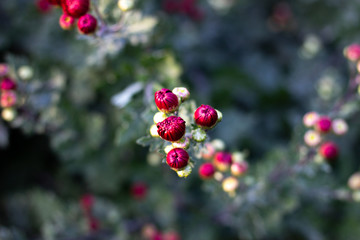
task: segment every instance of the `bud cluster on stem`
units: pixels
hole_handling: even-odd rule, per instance
[[[15,117],[16,113],[15,108],[15,106],[17,102],[17,85],[14,79],[15,78],[10,77],[9,72],[10,74],[9,67],[7,64],[0,64],[0,95],[1,93],[0,100],[0,105],[3,109],[1,114],[3,119],[7,121],[12,121]]]

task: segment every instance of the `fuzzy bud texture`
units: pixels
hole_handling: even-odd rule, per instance
[[[178,148],[174,148],[167,154],[166,161],[169,166],[174,170],[179,170],[187,166],[188,164],[189,159],[189,155],[184,149]]]
[[[320,143],[322,139],[320,134],[316,131],[312,130],[308,130],[305,134],[304,137],[304,141],[308,146],[312,147],[316,146]]]
[[[158,133],[157,132],[157,127],[155,124],[151,126],[150,129],[150,135],[153,137],[159,137]]]
[[[193,139],[198,142],[202,142],[206,140],[207,135],[205,131],[199,128],[196,129],[191,132],[192,136]]]
[[[180,140],[176,142],[172,143],[172,146],[175,148],[179,148],[188,149],[190,145],[190,139],[187,137],[185,137]]]
[[[97,27],[97,21],[95,17],[89,14],[85,14],[85,15],[79,18],[78,23],[78,27],[79,31],[83,34],[90,34],[94,33]]]
[[[360,59],[360,45],[358,44],[354,44],[350,45],[344,49],[344,53],[345,57],[351,61],[356,61]]]
[[[336,144],[332,142],[324,142],[326,143],[322,144],[319,150],[320,155],[324,158],[328,160],[333,160],[337,158],[338,156],[338,148]]]
[[[348,126],[346,122],[342,119],[334,119],[332,124],[333,132],[337,135],[342,135],[346,134],[348,130]]]
[[[1,82],[0,86],[1,90],[11,90],[16,89],[16,84],[11,78],[5,77],[7,78],[4,78]]]
[[[306,113],[303,118],[303,123],[306,127],[310,127],[314,126],[317,121],[318,121],[320,117],[318,113],[314,112],[308,112],[310,113]]]
[[[231,166],[232,162],[232,155],[230,153],[226,152],[218,152],[217,154],[216,152],[214,159],[214,163],[218,170],[223,171],[225,171]]]
[[[332,123],[331,119],[326,116],[323,116],[318,119],[318,120],[315,124],[315,129],[320,132],[323,133],[327,133],[331,130],[332,124]]]
[[[75,22],[75,18],[69,15],[65,14],[61,15],[61,16],[59,20],[59,23],[62,29],[67,30],[71,29],[73,26]]]
[[[3,107],[5,108],[14,106],[16,104],[17,98],[15,92],[11,91],[3,91],[1,95],[1,107]]]
[[[156,112],[158,113],[154,114],[153,120],[155,124],[156,124],[163,121],[167,118],[167,115],[165,113],[161,112]]]
[[[195,111],[194,116],[194,118],[197,125],[206,129],[212,128],[217,122],[218,118],[217,113],[215,109],[208,105],[202,105]]]
[[[199,176],[203,179],[209,179],[213,177],[215,172],[215,168],[213,164],[211,163],[206,163],[202,164],[199,168]]]
[[[184,136],[186,128],[185,127],[185,122],[181,117],[171,116],[170,116],[163,121],[157,124],[158,132],[159,136],[165,140],[172,142],[175,142],[179,140]]]
[[[89,10],[90,5],[90,1],[88,0],[62,0],[62,5],[64,13],[71,16],[75,18],[78,18],[86,14]]]
[[[186,166],[186,167],[180,170],[178,170],[176,171],[179,177],[183,177],[184,178],[188,177],[191,173],[192,171],[192,167],[189,165]]]
[[[178,97],[168,89],[165,89],[165,88],[156,92],[154,97],[156,105],[160,112],[169,113],[176,111],[179,105]]]
[[[244,162],[236,162],[231,165],[231,171],[232,175],[236,176],[240,176],[244,174],[248,169],[248,165],[247,162],[243,161]]]
[[[186,101],[190,96],[190,92],[184,87],[176,87],[178,88],[174,88],[172,92],[181,99],[182,102]]]

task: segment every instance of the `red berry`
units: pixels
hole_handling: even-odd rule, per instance
[[[61,5],[62,0],[44,0],[47,1],[49,4],[54,5]]]
[[[131,187],[131,193],[134,198],[140,200],[145,198],[147,193],[147,187],[144,183],[140,182],[136,182],[138,183],[134,183]]]
[[[16,89],[16,84],[11,78],[5,77],[7,78],[4,78],[1,82],[0,86],[1,90],[11,90]]]
[[[67,30],[71,29],[73,26],[75,22],[75,18],[64,13],[63,16],[62,14],[59,20],[59,23],[62,29]]]
[[[326,116],[323,116],[318,119],[318,120],[315,124],[315,129],[320,132],[323,133],[327,133],[331,130],[332,124],[332,122],[330,118]]]
[[[17,98],[16,93],[12,91],[3,91],[1,95],[1,107],[5,108],[14,106],[16,104]]]
[[[176,111],[179,105],[178,97],[170,90],[165,88],[156,92],[154,97],[155,101],[155,105],[156,104],[159,111],[166,113],[170,113]]]
[[[225,171],[229,168],[232,163],[232,157],[230,153],[226,152],[219,152],[215,154],[214,161],[215,166],[221,171]]]
[[[324,142],[320,147],[319,152],[321,156],[328,160],[332,160],[337,158],[338,154],[338,148],[336,144],[332,142]]]
[[[165,140],[172,142],[175,142],[181,139],[184,135],[186,130],[185,126],[185,122],[181,117],[171,116],[162,121],[157,124],[158,132],[159,136]]]
[[[78,28],[81,33],[86,34],[90,34],[95,32],[97,26],[97,22],[96,18],[89,14],[85,14],[85,15],[79,18],[78,23]]]
[[[215,168],[213,164],[211,163],[206,163],[202,164],[199,168],[199,174],[202,179],[207,179],[212,178],[215,172]]]
[[[66,14],[76,18],[78,18],[86,14],[89,10],[90,5],[90,1],[88,0],[62,0],[62,6],[63,10]]]
[[[180,148],[173,148],[167,155],[166,160],[168,165],[174,170],[179,170],[187,166],[189,159],[189,155],[184,149]]]
[[[204,128],[210,128],[214,126],[217,123],[218,117],[217,113],[215,109],[208,105],[202,105],[195,111],[194,116],[194,117],[196,124]]]

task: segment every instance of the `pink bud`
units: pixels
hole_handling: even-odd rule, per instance
[[[67,30],[71,29],[74,26],[75,22],[75,18],[64,13],[63,16],[62,14],[59,20],[59,23],[62,29]]]
[[[320,155],[326,159],[329,160],[333,160],[337,158],[338,156],[338,148],[336,144],[332,142],[324,142],[326,143],[322,144],[319,150]]]
[[[318,119],[318,120],[315,124],[315,129],[320,132],[323,133],[327,133],[331,130],[332,124],[332,122],[330,118],[326,116],[323,116]]]
[[[167,156],[166,160],[168,165],[174,170],[179,170],[187,166],[189,159],[189,155],[184,149],[178,148],[173,148],[167,155]]]
[[[360,45],[358,44],[352,44],[350,45],[344,49],[344,54],[346,58],[351,61],[356,61],[360,59]]]
[[[1,106],[4,108],[6,108],[14,106],[16,104],[17,98],[16,93],[12,91],[3,91],[1,95]]]
[[[147,194],[147,188],[146,184],[141,182],[136,182],[138,183],[134,183],[131,187],[131,195],[136,199],[140,200],[145,198]]]
[[[223,171],[224,171],[228,170],[232,163],[232,157],[231,153],[225,152],[218,152],[217,154],[216,152],[214,159],[214,163],[218,170]]]
[[[0,86],[1,90],[12,90],[16,89],[16,83],[11,78],[7,77],[5,77],[1,82]]]
[[[94,33],[97,27],[97,21],[95,17],[90,14],[86,14],[82,16],[81,16],[78,21],[78,30],[83,34],[90,34]]]
[[[241,162],[236,162],[231,165],[231,171],[232,175],[236,176],[240,176],[244,174],[248,169],[248,165],[247,162],[243,161]]]
[[[217,113],[215,109],[208,105],[202,105],[195,111],[194,116],[194,118],[197,125],[206,129],[211,128],[217,123],[218,118]]]
[[[303,118],[303,122],[306,127],[310,127],[314,126],[317,121],[319,120],[320,116],[318,113],[314,112],[309,112],[305,114]]]
[[[202,164],[199,168],[199,174],[202,179],[208,179],[212,178],[215,172],[215,168],[213,164],[211,163],[206,163]]]
[[[171,90],[167,89],[164,88],[156,92],[154,97],[155,101],[155,103],[159,111],[166,113],[170,113],[176,111],[179,105],[179,101],[178,98]]]
[[[171,116],[162,121],[157,124],[158,132],[159,136],[165,140],[172,142],[175,142],[179,140],[184,136],[186,130],[185,123],[185,122],[181,117]]]

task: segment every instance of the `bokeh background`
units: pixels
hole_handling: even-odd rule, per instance
[[[0,62],[8,63],[14,73],[23,66],[31,67],[33,74],[32,79],[20,81],[20,95],[26,100],[14,122],[0,121],[0,240],[41,239],[47,240],[98,239],[146,239],[146,229],[176,235],[169,239],[203,240],[222,239],[265,239],[360,240],[360,207],[358,203],[334,200],[328,192],[332,189],[346,189],[347,180],[359,167],[360,140],[358,118],[358,101],[347,107],[350,130],[346,136],[336,140],[341,150],[339,159],[333,166],[321,168],[310,166],[304,174],[267,183],[269,173],[280,166],[279,161],[296,162],[296,154],[291,153],[301,145],[304,131],[301,121],[303,114],[313,109],[326,114],[345,91],[349,79],[354,70],[343,56],[343,48],[360,39],[360,3],[356,1],[312,0],[280,1],[266,0],[160,0],[137,1],[134,10],[133,21],[137,21],[137,13],[158,22],[151,30],[143,21],[144,32],[132,38],[112,36],[99,40],[79,35],[76,30],[64,31],[57,24],[62,10],[55,8],[43,9],[36,0],[2,0],[0,4]],[[248,175],[262,187],[246,193],[238,192],[236,198],[231,198],[221,190],[218,183],[201,181],[196,171],[186,179],[181,179],[146,148],[136,144],[136,139],[148,133],[149,120],[154,112],[153,89],[161,87],[171,88],[185,85],[197,102],[211,105],[223,112],[223,121],[210,134],[212,138],[221,138],[229,151],[247,150],[250,167]],[[121,14],[115,0],[94,1],[109,22],[115,23]],[[186,7],[177,11],[171,7],[174,2],[183,2]],[[123,99],[135,82],[142,87]],[[91,205],[92,219],[85,214],[84,209]],[[122,97],[120,104],[114,96]]]

